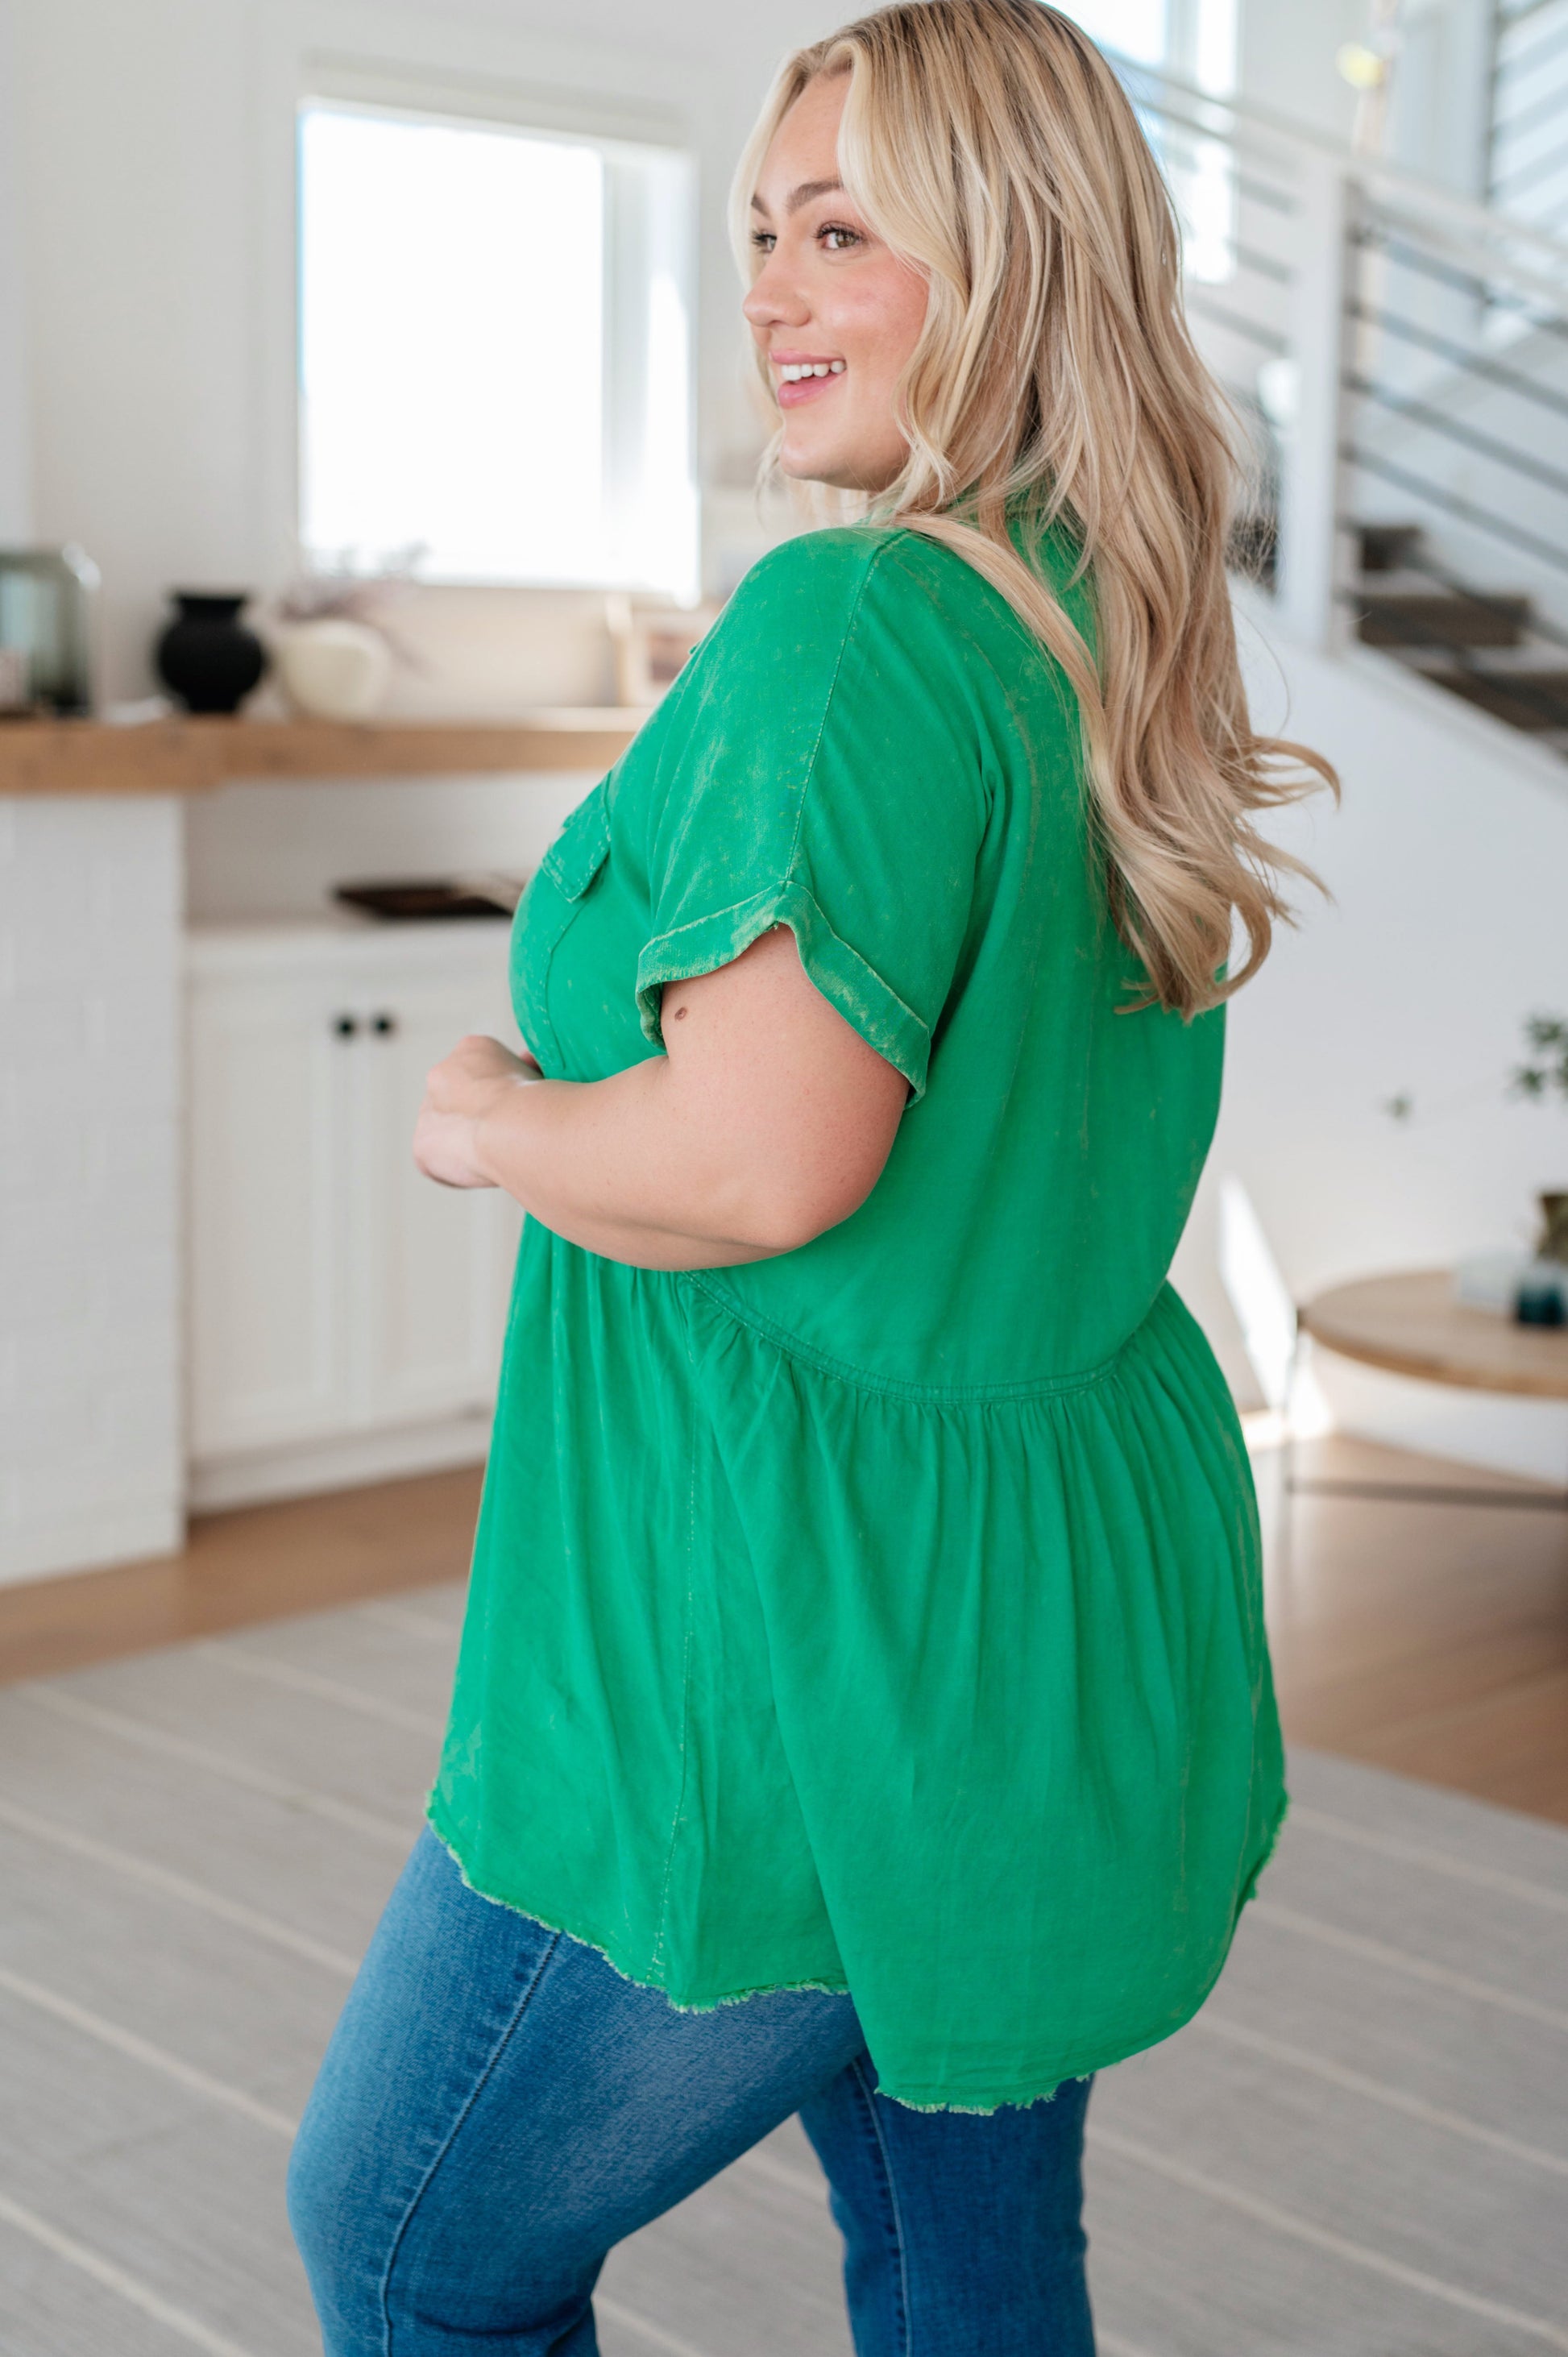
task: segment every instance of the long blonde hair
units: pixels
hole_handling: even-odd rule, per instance
[[[997,588],[1067,673],[1079,698],[1094,813],[1116,924],[1146,969],[1151,1000],[1189,1017],[1219,1002],[1258,971],[1278,920],[1292,921],[1277,874],[1311,871],[1258,834],[1252,814],[1337,780],[1320,755],[1252,732],[1240,674],[1225,564],[1238,477],[1223,399],[1193,346],[1182,315],[1177,223],[1154,157],[1112,70],[1076,24],[1037,0],[900,0],[785,60],[736,172],[734,237],[747,278],[757,267],[746,219],[763,159],[784,114],[817,76],[848,76],[838,155],[843,183],[880,237],[929,277],[927,317],[899,391],[907,463],[864,511],[870,522],[916,531],[951,548]],[[1030,554],[1058,514],[1079,544],[1095,616],[1092,654]],[[1238,919],[1247,952],[1221,981]],[[1023,514],[1022,555],[1009,528]]]

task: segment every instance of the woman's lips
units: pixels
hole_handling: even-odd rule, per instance
[[[839,375],[810,376],[789,382],[779,381],[776,387],[776,396],[780,409],[789,409],[815,400],[843,382],[845,372]]]

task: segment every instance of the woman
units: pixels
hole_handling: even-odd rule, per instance
[[[1164,1282],[1214,1125],[1225,996],[1257,969],[1282,907],[1251,815],[1296,791],[1246,721],[1223,569],[1230,464],[1216,397],[1182,328],[1169,204],[1128,104],[1085,36],[1035,0],[933,0],[887,8],[786,65],[740,170],[748,322],[779,414],[778,466],[857,500],[864,521],[795,539],[757,565],[634,747],[566,823],[519,911],[512,985],[530,1060],[470,1038],[433,1072],[414,1150],[435,1180],[508,1189],[528,1211],[449,1734],[430,1816],[333,2040],[296,2153],[292,2199],[330,2352],[593,2350],[592,2288],[606,2252],[799,2110],[831,2180],[859,2357],[1090,2351],[1078,2170],[1090,2074],[1176,2029],[1209,1989],[1283,1808],[1247,1463],[1227,1391],[1195,1326]]]

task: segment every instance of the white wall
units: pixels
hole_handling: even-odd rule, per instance
[[[1405,0],[1389,110],[1386,152],[1404,167],[1479,201],[1485,190],[1492,61],[1491,0]]]
[[[1466,195],[1478,196],[1484,185],[1488,80],[1490,0],[1405,0],[1385,126],[1384,153],[1404,167]],[[1367,40],[1371,15],[1369,0],[1240,0],[1238,88],[1241,95],[1346,143],[1352,136],[1357,94],[1337,70],[1336,57],[1342,45]]]
[[[256,421],[253,188],[244,9],[218,0],[141,0],[130,9],[83,0],[16,0],[27,245],[35,529],[44,541],[80,540],[102,566],[108,692],[124,695],[145,686],[144,652],[168,584],[241,586],[252,578],[258,541],[252,452]]]
[[[329,907],[335,884],[490,870],[505,875],[531,874],[564,819],[594,780],[578,773],[346,782],[306,785],[240,784],[189,801],[185,816],[188,908],[192,920],[202,923],[320,914]]]
[[[1568,1109],[1510,1100],[1506,1079],[1521,1054],[1520,1021],[1532,1009],[1568,1011],[1568,766],[1363,651],[1335,662],[1274,639],[1263,601],[1246,598],[1243,636],[1256,716],[1324,749],[1341,770],[1345,798],[1337,813],[1323,799],[1273,830],[1312,861],[1335,895],[1330,907],[1304,900],[1301,930],[1283,935],[1260,977],[1232,1006],[1225,1097],[1209,1179],[1233,1171],[1247,1188],[1288,1285],[1298,1300],[1334,1282],[1383,1270],[1444,1266],[1461,1254],[1533,1242],[1538,1190],[1568,1185]],[[1320,1353],[1317,1368],[1343,1422],[1375,1436],[1559,1480],[1568,1476],[1568,1412],[1356,1374]],[[1211,1258],[1212,1193],[1207,1190],[1177,1278],[1234,1364],[1234,1329],[1220,1302]],[[1387,1101],[1408,1092],[1415,1108],[1408,1124],[1391,1119]]]
[[[0,543],[26,543],[31,536],[30,440],[27,411],[27,393],[24,350],[24,264],[21,176],[19,171],[16,59],[13,0],[0,0]]]
[[[1334,60],[1340,45],[1364,37],[1369,16],[1368,0],[1240,0],[1238,53],[1238,93],[1340,140],[1348,140],[1355,110],[1355,93],[1337,73]]]

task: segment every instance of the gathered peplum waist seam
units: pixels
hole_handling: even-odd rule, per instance
[[[737,1305],[705,1272],[682,1271],[677,1281],[701,1292],[735,1322],[749,1329],[789,1360],[836,1381],[874,1394],[930,1406],[966,1406],[1011,1404],[1066,1396],[1088,1391],[1113,1375],[1130,1347],[1144,1330],[1165,1298],[1164,1287],[1145,1317],[1104,1361],[1087,1370],[1058,1376],[1004,1383],[961,1385],[925,1384],[877,1373],[824,1353],[761,1315]]]

